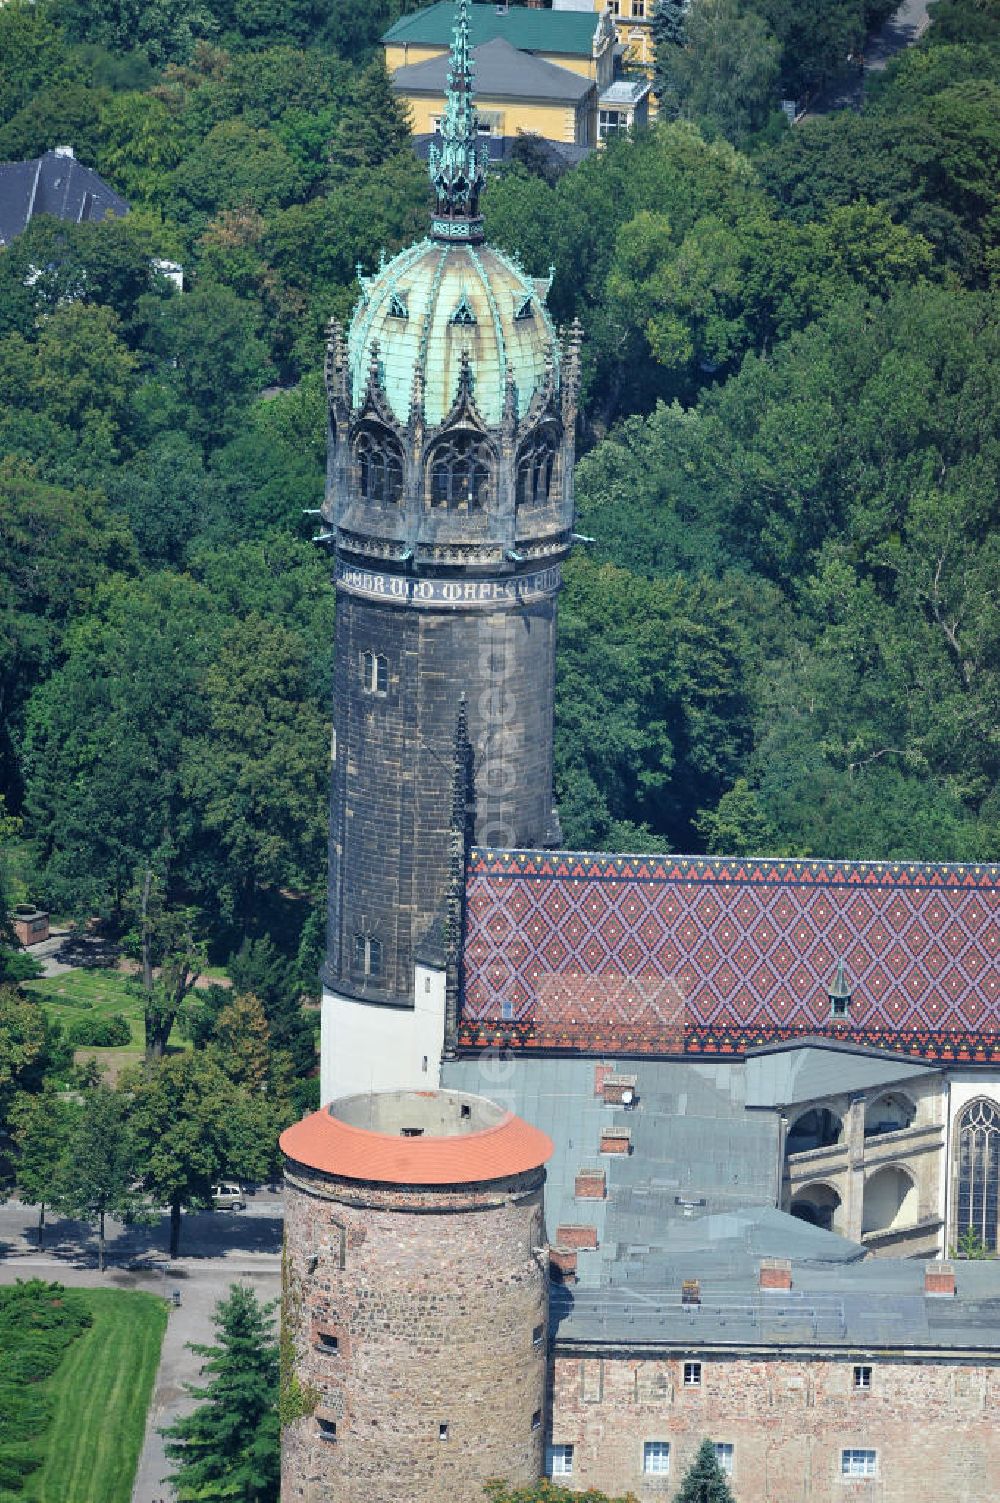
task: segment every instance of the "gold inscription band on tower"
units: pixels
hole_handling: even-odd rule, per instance
[[[521,576],[489,579],[420,579],[364,569],[338,560],[336,576],[339,587],[352,595],[408,606],[467,608],[507,601],[513,604],[523,604],[553,595],[560,589],[562,578],[560,565],[552,565],[533,573]]]

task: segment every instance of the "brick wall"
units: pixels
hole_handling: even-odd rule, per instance
[[[417,1191],[337,1181],[294,1166],[286,1178],[284,1330],[294,1345],[297,1378],[316,1406],[288,1427],[283,1438],[282,1503],[480,1503],[484,1480],[498,1474],[526,1484],[538,1476],[542,1468],[548,1283],[542,1227],[541,1171],[497,1184]]]
[[[695,1349],[660,1358],[555,1356],[553,1377],[552,1440],[574,1446],[573,1488],[595,1487],[617,1496],[631,1489],[641,1501],[673,1497],[703,1438],[733,1445],[732,1491],[738,1503],[943,1503],[984,1503],[1000,1494],[1000,1368],[934,1359],[925,1362],[854,1353],[834,1359],[785,1356],[718,1356]],[[877,1451],[877,1476],[872,1480],[845,1480],[841,1475],[841,1452],[847,1447]],[[643,1475],[644,1442],[665,1440],[671,1446],[668,1475]],[[684,1387],[684,1360],[701,1361],[701,1385]],[[855,1364],[871,1365],[871,1388],[854,1388]]]

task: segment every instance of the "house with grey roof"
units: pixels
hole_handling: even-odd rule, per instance
[[[648,123],[651,81],[642,73],[624,77],[610,11],[584,13],[517,6],[476,4],[468,9],[468,26],[476,73],[479,132],[491,142],[490,161],[501,160],[507,153],[498,144],[527,134],[560,146],[587,151],[609,137]],[[408,101],[417,141],[434,134],[443,109],[453,11],[449,0],[399,19],[383,36],[385,56],[397,93]]]
[[[40,215],[49,215],[70,223],[96,222],[108,217],[123,217],[129,213],[129,204],[91,169],[76,160],[72,146],[62,145],[33,160],[0,164],[0,245],[8,244],[25,230],[32,219]]]
[[[597,84],[586,76],[519,49],[503,37],[495,37],[474,48],[472,55],[477,81],[477,116],[481,134],[502,137],[528,132],[553,140],[583,146],[593,144],[598,96]],[[398,69],[392,79],[394,91],[407,102],[417,131],[436,131],[443,113],[449,64],[447,54],[441,54]]]

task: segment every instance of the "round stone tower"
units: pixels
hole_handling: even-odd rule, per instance
[[[282,1323],[286,1425],[282,1446],[282,1503],[465,1503],[481,1503],[483,1482],[492,1476],[528,1484],[542,1474],[548,1298],[541,1194],[552,1143],[543,1133],[482,1097],[444,1091],[384,1093],[343,1098],[286,1130],[281,1139],[285,1162],[285,1245]]]
[[[456,1027],[464,849],[469,840],[508,847],[559,843],[551,796],[556,598],[572,535],[574,436],[579,368],[578,330],[560,341],[545,304],[549,281],[531,279],[511,258],[484,244],[478,200],[485,174],[485,149],[476,136],[465,0],[459,0],[442,142],[429,163],[435,203],[430,236],[361,280],[362,294],[346,337],[333,326],[327,356],[329,455],[324,540],[333,553],[337,595],[328,931],[324,984],[322,1100],[360,1090],[437,1085],[439,1060]]]

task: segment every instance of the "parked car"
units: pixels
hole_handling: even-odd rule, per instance
[[[224,1182],[212,1188],[213,1206],[217,1209],[246,1210],[246,1200],[243,1188],[235,1182]]]

